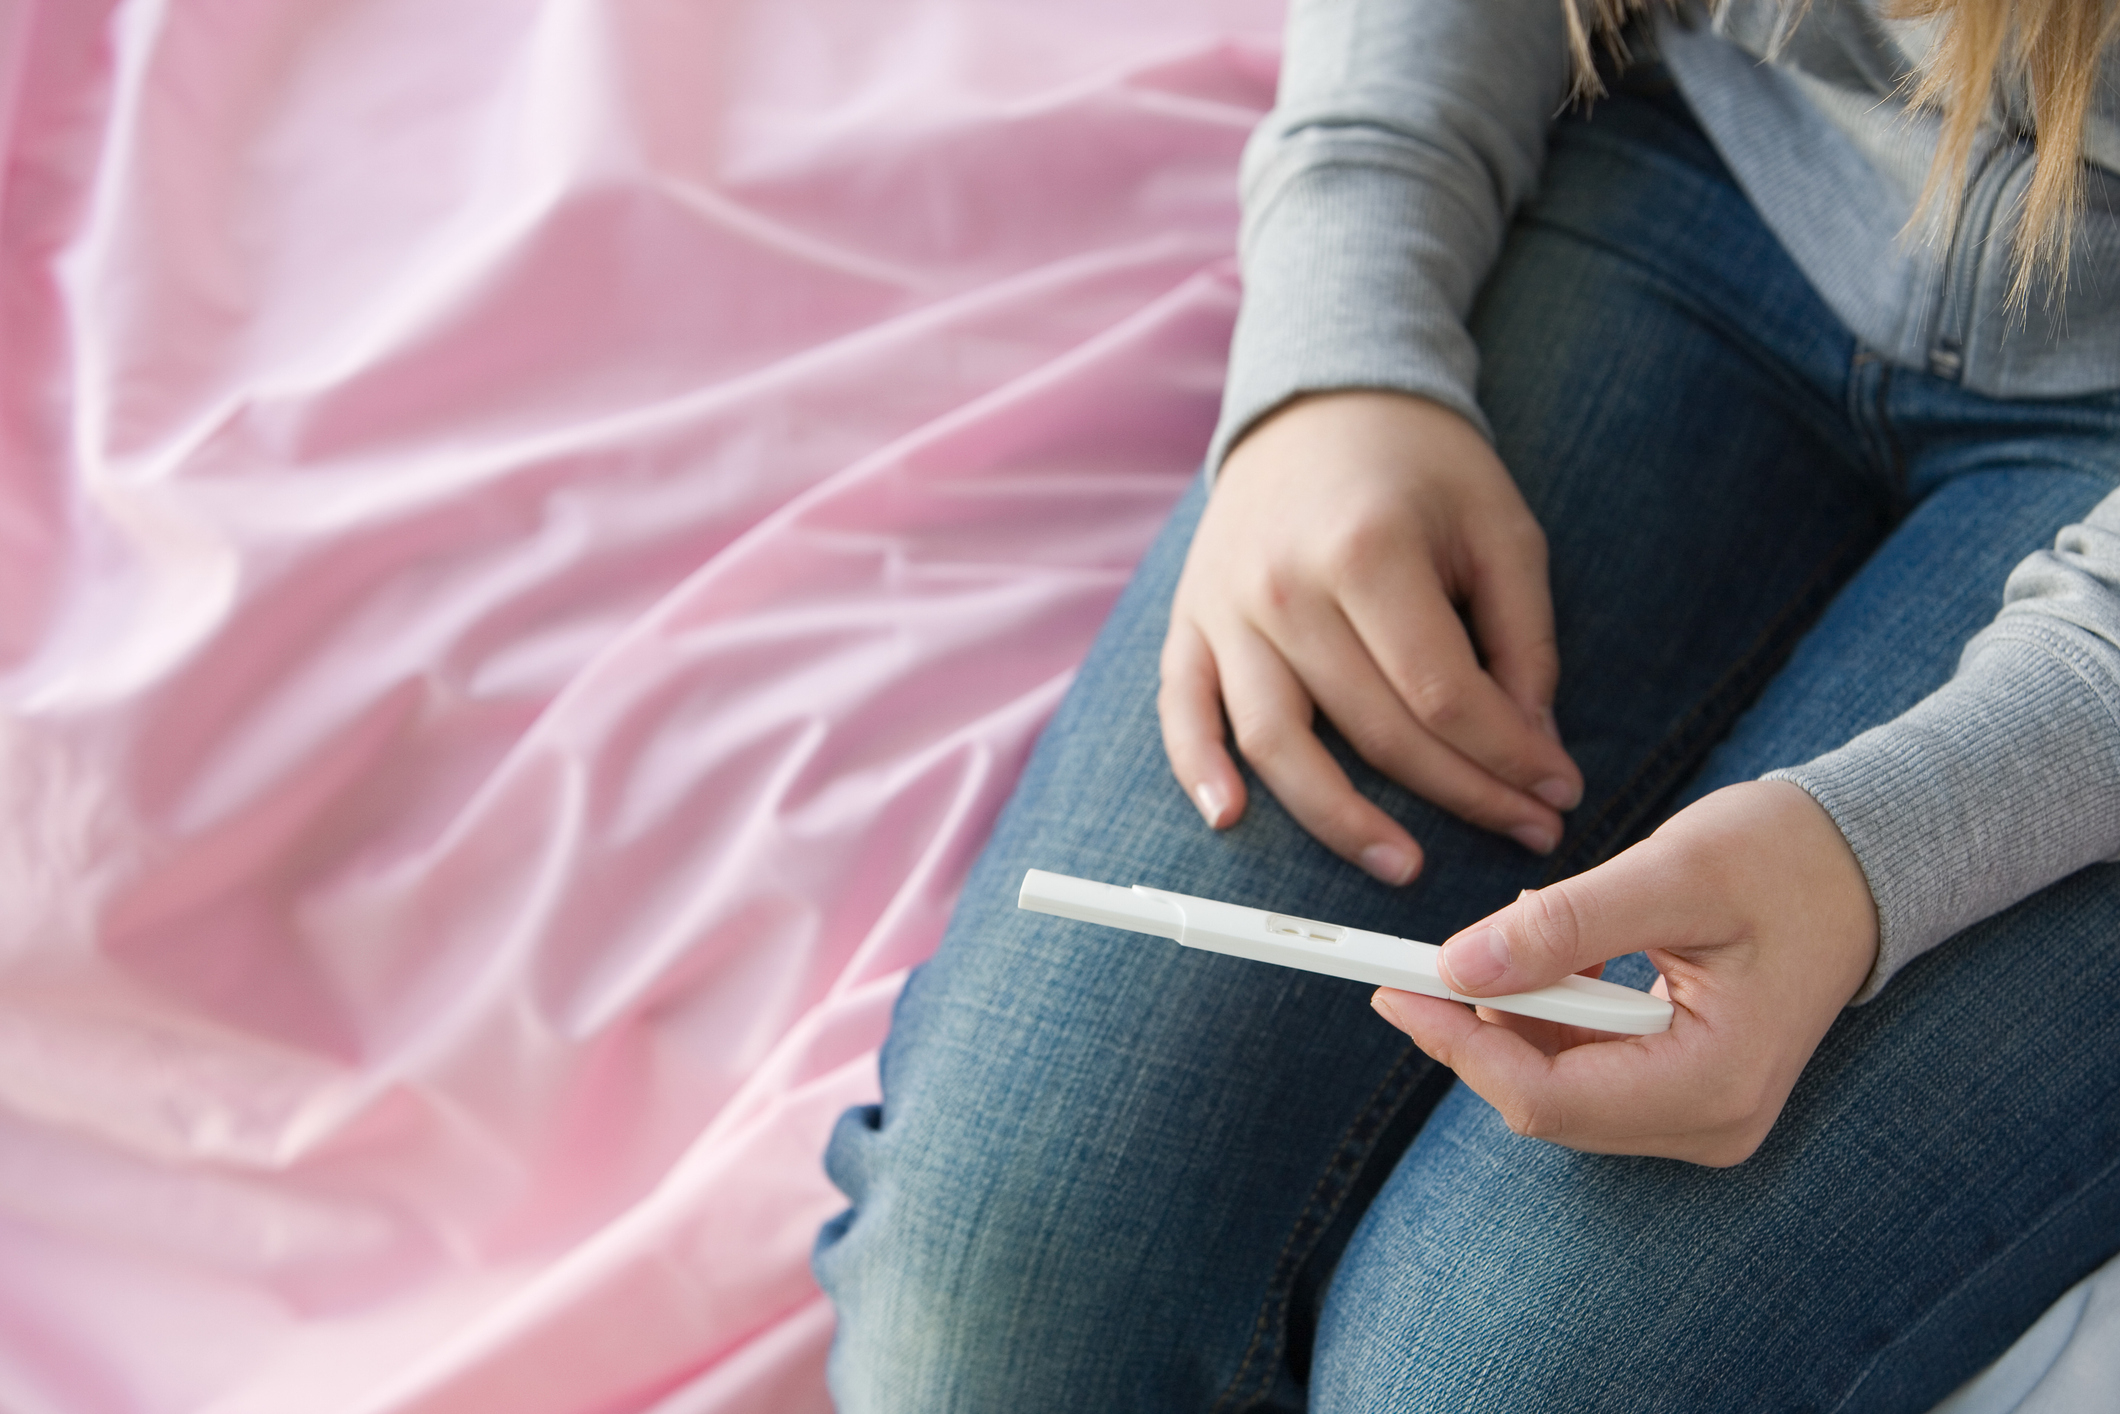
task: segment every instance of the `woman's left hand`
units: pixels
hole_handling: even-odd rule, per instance
[[[1762,1143],[1819,1040],[1871,971],[1877,948],[1877,919],[1868,884],[1836,824],[1804,790],[1787,782],[1750,782],[1716,792],[1674,816],[1649,839],[1591,871],[1525,896],[1445,942],[1441,965],[1457,992],[1492,997],[1540,988],[1576,971],[1594,974],[1606,959],[1644,950],[1662,974],[1653,991],[1674,1003],[1673,1024],[1662,1034],[1624,1038],[1388,989],[1373,998],[1378,1011],[1495,1107],[1514,1131],[1584,1151],[1663,1156],[1719,1167],[1743,1162]]]

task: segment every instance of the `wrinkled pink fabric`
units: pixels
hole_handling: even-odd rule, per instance
[[[1100,618],[1206,446],[1234,304],[1235,157],[1272,90],[1278,5],[1270,0],[0,0],[0,1300],[0,1408],[11,1414],[507,1414],[822,1410],[830,1315],[806,1273],[814,1227],[840,1205],[816,1158],[835,1114],[875,1094],[874,1053],[905,970],[933,948],[969,862]]]

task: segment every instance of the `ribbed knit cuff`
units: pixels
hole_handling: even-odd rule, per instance
[[[2120,703],[2107,701],[2098,684],[2108,681],[2075,627],[2020,615],[1992,626],[1970,646],[1959,675],[1905,714],[1800,767],[1770,773],[1765,779],[1789,780],[1812,794],[1836,821],[1861,864],[1879,911],[1880,937],[1876,966],[1854,1002],[1871,1000],[1899,969],[1946,938],[2089,864],[2111,857],[2120,841]]]

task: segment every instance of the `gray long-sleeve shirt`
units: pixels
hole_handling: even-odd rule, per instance
[[[1434,399],[1486,427],[1474,396],[1478,357],[1463,322],[1515,209],[1537,184],[1547,123],[1569,80],[1560,0],[1292,0],[1279,101],[1245,154],[1244,299],[1211,466],[1254,421],[1297,394],[1339,388],[1393,388]],[[1900,84],[1935,36],[1931,26],[1883,19],[1874,0],[1816,0],[1801,14],[1776,0],[1729,0],[1716,24],[1661,22],[1659,50],[1712,140],[1775,234],[1854,335],[1887,357],[1994,397],[2065,397],[2120,388],[2120,52],[2107,51],[2083,147],[2088,197],[2062,290],[2035,290],[2028,312],[2005,308],[2012,272],[2008,224],[2031,177],[2028,102],[2004,102],[1976,148],[1960,227],[1947,242],[1902,242],[1941,123],[1899,105]],[[1882,944],[1865,1000],[1907,962],[1953,933],[2089,863],[2120,855],[2120,494],[2011,574],[1997,620],[1966,647],[1954,679],[1903,716],[1781,776],[1806,788],[1837,821],[1861,862],[1879,909]]]

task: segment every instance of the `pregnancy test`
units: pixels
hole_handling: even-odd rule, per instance
[[[1171,939],[1185,946],[1608,1032],[1643,1035],[1668,1030],[1673,1009],[1669,1001],[1623,986],[1574,974],[1537,991],[1492,997],[1471,997],[1451,991],[1438,972],[1438,946],[1373,932],[1137,885],[1129,888],[1033,869],[1027,872],[1017,900],[1020,908]]]

